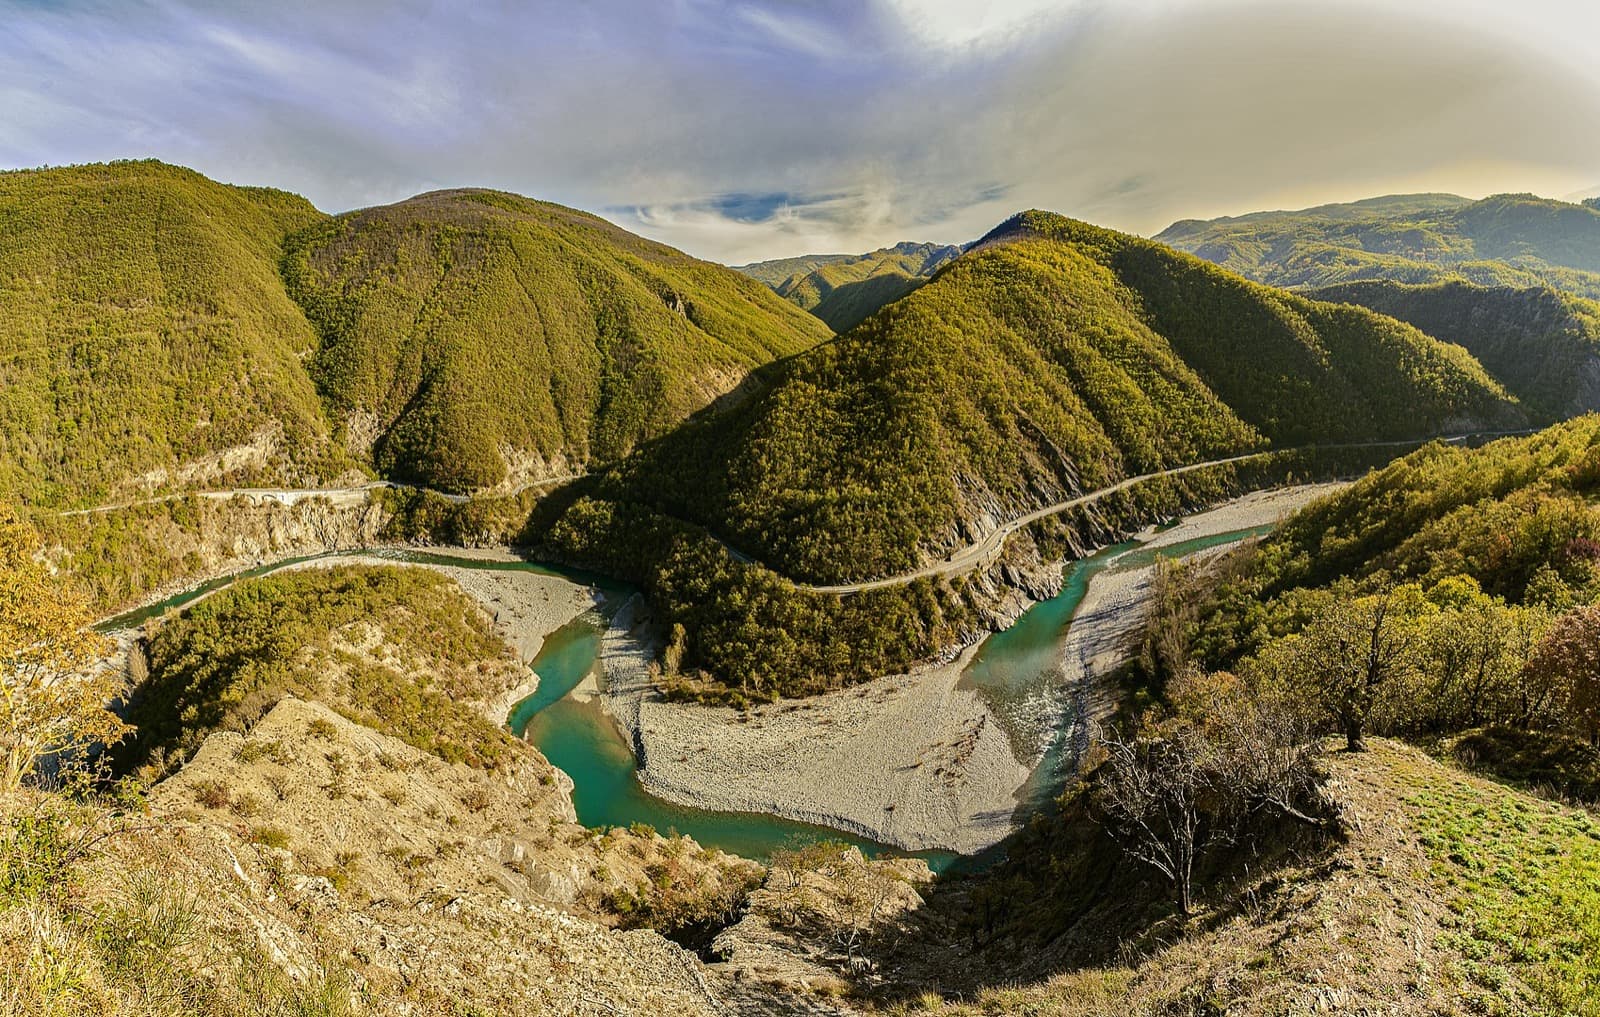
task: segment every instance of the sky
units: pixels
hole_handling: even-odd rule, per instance
[[[812,252],[860,252],[903,240],[966,242],[1021,208],[1042,208],[1149,236],[1174,221],[1410,191],[1449,191],[1473,197],[1510,190],[1569,197],[1600,193],[1600,4],[1589,0],[996,0],[527,0],[521,2],[130,0],[0,0],[0,166],[18,168],[149,156],[187,165],[222,181],[293,189],[329,212],[376,204],[443,187],[491,186],[586,209],[701,257],[732,263]]]

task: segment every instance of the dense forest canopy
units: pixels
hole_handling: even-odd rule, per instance
[[[1591,299],[1600,299],[1600,209],[1522,194],[1497,195],[1476,202],[1450,195],[1393,196],[1291,212],[1265,212],[1210,221],[1186,220],[1174,224],[1155,238],[1264,283],[1289,287],[1314,287],[1377,279],[1413,284],[1431,284],[1462,280],[1479,285],[1522,288],[1548,286]]]
[[[508,469],[558,474],[617,458],[737,385],[751,367],[804,348],[827,336],[820,324],[741,275],[634,236],[595,216],[497,191],[433,193],[393,205],[339,217],[292,238],[284,265],[290,292],[303,304],[322,341],[310,370],[347,441],[370,444],[372,461],[384,473],[453,491],[487,487],[506,480]]]
[[[1386,281],[1367,281],[1313,290],[1307,294],[1317,299],[1359,305],[1408,323],[1437,338],[1463,346],[1533,414],[1548,422],[1600,409],[1600,303],[1544,287],[1522,289],[1481,287],[1461,281],[1416,286]]]
[[[458,491],[572,472],[619,456],[738,385],[752,367],[826,339],[827,327],[745,276],[638,238],[594,216],[493,191],[453,192],[331,218],[287,192],[218,184],[188,170],[146,161],[0,174],[0,277],[6,312],[0,319],[0,492],[48,509],[126,500],[161,492],[253,485],[322,486],[362,479],[362,470]]]
[[[0,477],[0,494],[41,506],[69,506],[87,499],[108,500],[183,481],[184,466],[196,483],[224,479],[307,484],[331,482],[350,463],[330,441],[319,398],[302,364],[316,349],[317,337],[282,285],[277,268],[284,237],[319,220],[322,214],[301,198],[280,191],[219,185],[189,170],[146,161],[0,174]]]

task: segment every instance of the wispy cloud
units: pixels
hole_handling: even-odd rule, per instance
[[[1600,23],[1600,15],[1578,0],[1427,0],[1400,12],[1382,0],[1331,0],[1294,6],[1230,0],[656,0],[438,5],[427,0],[340,3],[64,0],[53,5],[0,0],[0,164],[18,166],[152,155],[187,164],[225,180],[291,187],[329,210],[393,200],[436,186],[491,185],[591,209],[699,255],[737,262],[810,250],[861,251],[903,239],[965,241],[1019,207],[1043,207],[1146,233],[1180,218],[1413,189],[1572,191],[1600,177]]]

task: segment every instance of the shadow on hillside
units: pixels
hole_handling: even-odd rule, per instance
[[[1430,747],[1431,751],[1445,756],[1463,768],[1551,800],[1576,803],[1591,808],[1600,805],[1600,748],[1559,733],[1544,731],[1528,731],[1507,727],[1487,727],[1469,731]]]
[[[987,988],[1039,982],[1078,970],[1132,965],[1181,939],[1215,929],[1244,914],[1258,921],[1270,919],[1275,893],[1287,871],[1314,877],[1332,861],[1338,837],[1286,820],[1258,821],[1235,842],[1204,857],[1196,868],[1197,915],[1185,920],[1173,904],[1169,884],[1156,871],[1128,857],[1089,815],[1083,801],[1072,799],[1040,816],[996,849],[1004,858],[985,871],[941,877],[924,895],[927,905],[909,915],[879,942],[874,971],[853,979],[858,993],[885,1003],[912,1001],[931,991],[950,997],[968,997]]]

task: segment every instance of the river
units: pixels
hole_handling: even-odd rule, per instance
[[[374,556],[405,563],[540,573],[601,590],[604,603],[548,636],[531,665],[540,678],[539,691],[514,706],[507,723],[574,780],[573,801],[579,821],[591,827],[625,826],[640,823],[689,835],[703,845],[754,858],[767,858],[778,849],[827,838],[859,845],[869,855],[904,852],[834,830],[759,813],[719,812],[676,805],[646,793],[637,780],[634,753],[597,698],[573,696],[574,687],[599,668],[600,637],[609,612],[632,595],[629,587],[593,574],[529,562],[488,560],[435,551],[393,550],[345,552],[276,562],[195,586],[160,602],[108,619],[96,627],[103,631],[123,629],[184,606],[235,581],[313,560]],[[1011,628],[987,637],[962,679],[982,691],[1002,719],[1020,712],[1010,708],[1047,689],[1058,672],[1063,646],[1073,616],[1096,573],[1146,564],[1156,556],[1179,557],[1267,532],[1271,526],[1253,526],[1151,549],[1135,541],[1116,545],[1070,566],[1058,596],[1032,606]],[[1024,805],[1036,803],[1059,786],[1059,737],[1036,768]],[[936,870],[944,870],[958,859],[952,852],[917,852]],[[1019,725],[1010,732],[1022,743],[1041,737]]]

